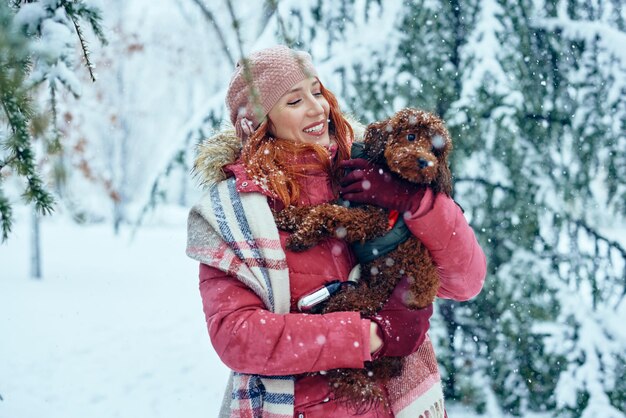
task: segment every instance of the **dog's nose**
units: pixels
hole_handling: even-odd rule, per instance
[[[421,157],[417,159],[418,163],[420,169],[423,169],[429,166],[430,164],[428,160],[424,158]]]

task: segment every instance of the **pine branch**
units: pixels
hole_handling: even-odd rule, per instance
[[[13,216],[12,209],[10,203],[8,199],[4,194],[2,189],[0,186],[0,227],[2,231],[2,237],[1,241],[5,242],[7,239],[12,227],[12,222]]]
[[[623,46],[626,41],[626,33],[610,26],[606,22],[589,20],[573,20],[566,16],[560,16],[557,18],[545,18],[536,20],[536,28],[549,31],[562,30],[563,34],[574,39],[581,39],[589,42],[597,38],[602,40],[605,47],[613,52],[617,57],[621,57],[622,60],[626,58],[623,52]]]
[[[502,184],[498,182],[492,182],[486,179],[482,178],[458,177],[454,177],[454,183],[462,183],[466,182],[473,183],[477,183],[490,188],[503,190],[513,196],[517,196],[517,191],[513,188]]]
[[[533,120],[550,123],[555,123],[559,124],[563,126],[571,126],[573,120],[568,116],[560,116],[558,112],[553,111],[549,111],[547,115],[526,113],[524,116],[526,119]]]
[[[626,249],[619,242],[610,239],[599,232],[593,227],[588,224],[582,219],[575,218],[564,211],[558,212],[559,217],[568,223],[582,229],[590,235],[597,242],[604,242],[609,248],[618,252],[626,264]],[[497,182],[492,182],[486,179],[480,178],[463,178],[455,178],[455,183],[460,183],[467,182],[476,184],[480,184],[486,187],[501,190],[515,197],[517,194],[515,189]],[[626,296],[626,266],[623,270],[623,290],[620,300]],[[557,257],[563,261],[570,262],[572,258],[562,255]],[[542,254],[549,258],[556,259],[557,254]],[[557,214],[556,210],[550,208],[546,208],[552,213]],[[538,237],[547,245],[542,237]]]
[[[233,6],[231,0],[226,1],[227,6],[232,22],[232,26],[235,31],[236,38],[240,56],[243,59],[245,56],[243,48],[243,44],[240,32],[239,21],[236,16],[234,12]],[[247,64],[244,60],[244,68]]]
[[[276,15],[276,18],[279,26],[281,37],[282,35],[283,40],[287,46],[291,48],[294,46],[295,42],[288,34],[285,23],[280,14],[278,10],[278,0],[268,0],[267,3],[270,9],[271,13]]]
[[[235,14],[231,0],[226,0],[227,7],[232,20],[232,26],[235,31],[237,42],[241,59],[241,65],[243,65],[244,71],[244,78],[250,89],[250,94],[256,115],[258,120],[262,120],[264,116],[261,104],[260,95],[255,85],[254,84],[249,61],[245,56],[243,48],[243,43],[240,32],[240,23]]]
[[[107,41],[101,26],[101,14],[99,10],[90,6],[85,5],[83,1],[71,0],[62,0],[61,5],[72,22],[79,40],[85,63],[90,75],[92,82],[96,82],[95,70],[95,66],[91,60],[88,45],[81,26],[79,23],[79,18],[85,19],[90,25],[92,29],[100,41],[102,45],[106,45]]]
[[[626,295],[626,249],[619,243],[604,236],[587,224],[584,220],[578,219],[573,219],[566,217],[566,219],[573,223],[578,227],[583,229],[589,234],[598,242],[603,242],[611,249],[617,250],[620,254],[623,260],[625,265],[622,276],[623,282],[623,288],[620,300],[616,306],[620,303]]]
[[[1,172],[3,168],[9,166],[17,159],[17,155],[12,155],[12,156],[5,160],[0,162],[0,172]]]
[[[53,136],[48,149],[49,152],[60,152],[62,148],[60,138],[61,134],[59,129],[57,125],[58,116],[56,96],[56,90],[55,86],[52,81],[50,84],[50,105],[52,116],[52,122]]]
[[[77,20],[80,18],[85,20],[88,22],[94,33],[101,43],[101,44],[106,46],[108,43],[101,24],[102,20],[101,11],[93,6],[88,6],[81,0],[65,0],[61,2],[67,14]]]
[[[519,112],[519,110],[516,106],[507,104],[503,102],[504,97],[500,97],[493,106],[478,115],[482,119],[488,120],[493,118],[493,114],[496,110],[503,109],[510,109],[512,112],[519,113],[524,119],[558,124],[562,126],[572,126],[572,119],[567,115],[561,115],[560,112],[554,111],[550,111],[546,114],[523,112]]]
[[[597,240],[605,243],[609,246],[618,250],[624,259],[626,260],[626,249],[618,242],[610,239],[601,234],[595,229],[589,225],[583,220],[574,218],[565,213],[559,212],[560,216],[564,219],[582,228]],[[511,187],[503,185],[498,182],[493,182],[483,178],[455,177],[454,179],[455,183],[459,183],[468,182],[481,184],[487,187],[502,190],[514,196],[516,195],[516,190]]]
[[[53,213],[55,201],[53,197],[45,188],[41,179],[36,172],[32,174],[34,175],[26,176],[27,186],[23,194],[23,197],[27,203],[34,203],[36,211],[43,215],[47,215]]]
[[[96,82],[96,77],[94,72],[95,68],[94,64],[90,61],[90,54],[87,43],[85,39],[81,28],[75,16],[68,14],[73,24],[79,40],[85,61],[86,66],[89,72],[92,82]]]
[[[626,249],[618,242],[610,239],[600,233],[592,227],[590,226],[583,220],[566,217],[566,219],[573,223],[577,226],[583,229],[588,233],[593,236],[595,240],[606,243],[610,247],[616,249],[626,261]],[[625,286],[626,284],[626,269],[625,271]]]
[[[53,209],[54,200],[51,194],[45,190],[43,183],[35,168],[35,158],[31,143],[32,139],[28,130],[28,124],[32,116],[32,111],[29,107],[28,102],[16,100],[23,97],[12,85],[3,86],[0,95],[0,102],[8,121],[12,134],[5,143],[11,157],[4,162],[15,168],[18,175],[25,177],[27,182],[24,198],[29,202],[34,202],[37,210],[42,213],[50,213]]]
[[[229,60],[231,67],[235,67],[235,61],[230,52],[226,41],[223,32],[217,22],[213,14],[204,3],[200,0],[193,0],[201,10],[206,19],[210,22],[217,34],[221,44],[223,52]]]

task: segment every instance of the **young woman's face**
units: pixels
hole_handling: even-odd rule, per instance
[[[327,100],[322,96],[320,82],[315,78],[308,78],[294,85],[291,90],[284,94],[269,112],[268,116],[270,123],[270,133],[277,138],[293,140],[297,142],[314,143],[325,146],[330,145],[330,139],[328,131],[328,122],[330,106]]]

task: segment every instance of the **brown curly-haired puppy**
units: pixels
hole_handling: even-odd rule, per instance
[[[291,207],[274,214],[275,220],[279,228],[292,233],[287,241],[287,247],[294,251],[302,251],[311,247],[321,240],[329,236],[334,235],[351,243],[356,242],[363,242],[374,237],[381,236],[387,231],[387,224],[379,221],[387,219],[387,213],[384,209],[372,206],[364,206],[353,209],[334,204],[322,204],[317,206],[299,207]]]
[[[413,183],[426,185],[436,193],[452,194],[451,174],[448,165],[448,155],[452,148],[451,140],[442,120],[429,112],[408,108],[396,113],[391,118],[368,125],[364,140],[365,157],[372,162],[386,167],[398,176]],[[410,283],[410,291],[406,301],[410,308],[422,308],[433,302],[439,286],[439,276],[426,248],[413,235],[387,254],[361,266],[361,279],[356,287],[348,288],[330,298],[323,309],[323,313],[339,311],[358,311],[367,316],[371,316],[381,309],[402,277],[407,276]],[[384,235],[388,230],[388,214],[385,210],[370,206],[347,207],[329,203],[311,207],[287,208],[275,214],[278,228],[292,232],[286,246],[292,250],[300,251],[311,247],[324,238],[334,235],[351,243],[363,242]],[[358,411],[363,411],[385,400],[383,385],[402,371],[402,358],[385,357],[372,362],[363,369],[335,369],[328,372],[335,396],[351,405]]]

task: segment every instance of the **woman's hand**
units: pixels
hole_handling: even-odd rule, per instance
[[[340,162],[340,167],[353,170],[340,180],[342,198],[346,200],[357,203],[376,205],[387,209],[413,213],[418,208],[425,191],[425,186],[416,185],[392,175],[389,171],[364,159],[354,159]]]
[[[385,356],[404,357],[416,351],[423,342],[429,327],[429,320],[433,312],[433,305],[431,304],[424,308],[414,310],[407,307],[405,302],[409,287],[408,279],[404,277],[397,285],[392,295],[383,308],[374,316],[369,319],[378,326],[370,328],[370,351],[374,354],[373,359]],[[382,335],[377,338],[382,340],[382,347],[376,338],[372,336],[372,332],[377,335],[377,327]]]
[[[381,348],[383,344],[382,336],[382,332],[379,326],[375,321],[371,321],[370,326],[370,353],[373,354]]]

